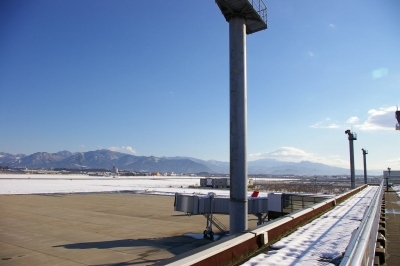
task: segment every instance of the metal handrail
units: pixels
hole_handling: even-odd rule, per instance
[[[375,250],[379,227],[380,213],[381,206],[382,202],[383,186],[383,180],[379,187],[372,200],[370,205],[365,213],[360,225],[350,241],[343,258],[339,266],[356,265],[373,265],[375,254]]]
[[[256,11],[264,22],[266,23],[267,21],[267,7],[263,1],[264,0],[251,0],[251,4]]]

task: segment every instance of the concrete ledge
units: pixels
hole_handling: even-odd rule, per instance
[[[174,257],[173,258],[162,261],[162,265],[178,266],[191,265],[220,265],[229,261],[233,258],[241,255],[245,253],[249,250],[258,248],[257,239],[254,234],[246,232],[240,233],[210,244],[208,245],[191,251]]]
[[[264,233],[265,232],[270,231],[287,223],[291,221],[293,218],[285,216],[284,217],[276,219],[258,227],[257,228],[250,231],[252,233],[256,235],[257,236]]]

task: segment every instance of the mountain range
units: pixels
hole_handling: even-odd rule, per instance
[[[213,160],[203,160],[187,157],[169,157],[139,156],[103,149],[94,151],[72,153],[68,151],[61,151],[56,153],[38,152],[30,155],[18,154],[14,155],[8,153],[0,152],[0,165],[16,168],[20,167],[32,169],[48,169],[52,168],[81,169],[111,169],[115,166],[122,170],[150,172],[156,171],[161,172],[190,173],[208,173],[229,174],[229,162],[225,162]],[[272,159],[262,159],[248,162],[248,174],[290,175],[348,175],[350,171],[344,168],[334,167],[322,164],[307,161],[295,162],[285,162]],[[361,174],[361,171],[356,171],[357,174]]]

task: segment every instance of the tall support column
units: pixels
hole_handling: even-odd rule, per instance
[[[245,18],[235,15],[229,20],[230,78],[230,234],[234,234],[248,229],[247,214],[248,205],[247,204],[247,186],[248,182],[247,169],[247,86],[246,53],[246,33]]]
[[[366,154],[368,154],[368,151],[364,149],[362,149],[363,155],[364,171],[364,184],[365,184],[369,183],[367,181],[367,173],[366,158]]]
[[[350,162],[351,180],[351,189],[354,189],[355,187],[355,175],[354,156],[354,152],[353,141],[357,139],[356,136],[356,134],[351,132],[350,130],[346,130],[345,133],[348,134],[349,145],[350,155]]]
[[[353,138],[352,140],[349,136],[349,141],[350,155],[350,159],[351,177],[351,189],[355,189],[355,176],[354,159],[354,155]]]
[[[355,175],[354,156],[354,152],[353,141],[356,140],[357,140],[357,135],[349,130],[347,130],[346,129],[345,134],[348,134],[349,145],[350,153],[350,161],[351,179],[351,189],[354,189],[355,187]]]

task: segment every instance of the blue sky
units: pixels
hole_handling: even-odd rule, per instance
[[[62,150],[76,152],[103,149],[110,149],[142,156],[188,156],[201,159],[229,161],[229,43],[228,24],[213,0],[196,1],[54,0],[0,0],[0,119],[2,123],[0,131],[0,151],[12,153],[56,152]],[[357,133],[358,139],[354,142],[356,169],[362,169],[362,147],[368,150],[368,169],[400,168],[400,131],[395,131],[394,113],[400,102],[400,2],[396,0],[264,1],[268,7],[268,29],[247,36],[248,122],[248,160],[267,158],[291,161],[306,160],[349,168],[349,145],[344,130],[349,129]]]

